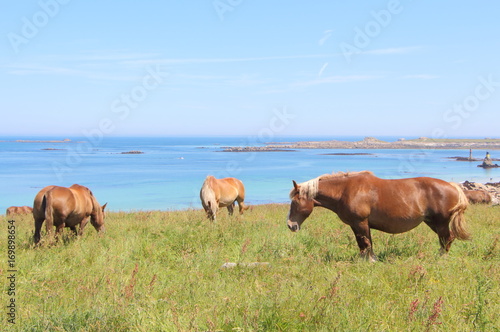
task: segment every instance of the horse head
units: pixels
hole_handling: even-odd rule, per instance
[[[98,202],[93,198],[94,203],[94,207],[91,216],[90,221],[91,223],[98,232],[104,232],[105,230],[104,224],[105,214],[105,208],[107,205],[107,203],[102,206],[100,206]]]
[[[301,189],[301,185],[299,185],[293,180],[294,189],[291,190],[290,197],[291,201],[290,208],[288,216],[287,224],[290,230],[294,232],[300,230],[301,225],[304,221],[312,212],[315,205],[318,205],[314,198],[309,195],[303,195]]]

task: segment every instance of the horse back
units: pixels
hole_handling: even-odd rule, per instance
[[[448,215],[453,208],[459,201],[459,194],[456,188],[448,182],[439,179],[424,177],[401,179],[381,179],[369,174],[366,174],[345,179],[345,187],[342,197],[343,206],[347,209],[344,214],[361,219],[369,217],[380,219],[388,218],[405,219],[420,219],[430,215],[440,214],[444,216]]]
[[[55,186],[49,186],[42,189],[36,196],[34,201],[33,214],[35,220],[45,220],[48,212],[53,220],[55,226],[63,222],[69,225],[78,224],[82,218],[89,216],[92,211],[91,201],[85,191],[70,187],[70,188]]]
[[[28,206],[12,206],[6,209],[6,215],[25,214],[33,213],[32,212],[32,208]]]
[[[406,210],[406,215],[420,215],[424,216],[433,215],[438,215],[447,216],[450,212],[459,202],[459,192],[451,183],[439,179],[427,177],[412,178],[391,180],[380,180],[381,191],[380,200],[378,204],[389,207],[396,210],[400,210],[399,214],[404,215]]]
[[[75,199],[75,203],[74,210],[80,214],[88,216],[93,212],[94,208],[94,201],[92,192],[87,187],[75,184],[68,189],[72,191]]]
[[[230,197],[234,197],[233,200],[237,198],[238,197],[244,199],[245,193],[244,185],[243,184],[241,180],[234,178],[230,177],[228,178],[220,179],[219,182],[221,193],[221,195],[224,195]]]

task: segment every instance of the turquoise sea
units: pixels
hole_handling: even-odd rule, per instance
[[[276,203],[288,202],[288,196],[293,180],[301,182],[330,172],[370,170],[381,178],[398,178],[428,176],[459,182],[467,180],[481,182],[500,181],[500,169],[485,170],[476,166],[478,162],[458,162],[448,157],[468,156],[469,150],[298,150],[290,152],[221,152],[224,146],[253,146],[262,144],[257,137],[117,137],[91,138],[68,137],[71,141],[64,143],[38,142],[19,142],[15,140],[51,140],[56,138],[38,137],[0,137],[0,212],[11,206],[32,205],[33,198],[40,189],[51,184],[65,186],[78,183],[89,187],[102,205],[107,201],[109,209],[115,211],[148,210],[172,210],[201,207],[199,200],[199,190],[206,176],[210,174],[219,177],[237,177],[245,183],[247,194],[246,200],[249,204]],[[272,140],[276,142],[337,139],[357,141],[364,137],[279,137]],[[475,158],[482,158],[487,151],[477,150],[473,152]],[[325,155],[332,153],[366,153],[366,155]],[[144,154],[121,154],[129,151],[140,151]],[[393,141],[398,138],[376,137],[384,140]],[[494,150],[491,157],[498,158]]]

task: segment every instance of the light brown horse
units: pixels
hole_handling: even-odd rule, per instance
[[[488,204],[492,203],[492,198],[490,194],[487,191],[483,190],[464,190],[464,192],[470,204]]]
[[[291,204],[287,223],[290,230],[297,231],[316,206],[324,207],[336,213],[343,222],[350,226],[356,238],[362,257],[371,261],[375,261],[376,257],[372,249],[372,241],[370,229],[374,229],[393,234],[409,231],[424,222],[438,235],[442,253],[448,252],[452,243],[455,238],[463,240],[468,239],[469,235],[465,229],[464,212],[468,204],[467,200],[463,191],[458,185],[437,179],[425,177],[390,180],[380,179],[368,171],[353,173],[340,173],[329,175],[325,175],[298,185],[294,180],[294,188],[290,191]]]
[[[6,215],[16,215],[31,214],[32,212],[32,208],[28,206],[12,206],[6,209]]]
[[[230,216],[232,215],[234,210],[235,202],[238,202],[239,210],[240,214],[243,214],[243,211],[249,208],[244,204],[245,194],[245,189],[243,184],[240,180],[231,177],[227,178],[219,179],[209,175],[205,180],[200,191],[200,197],[202,205],[207,215],[207,217],[214,221],[216,220],[216,215],[219,208],[223,207],[227,207]]]
[[[92,193],[88,188],[74,183],[70,188],[55,186],[48,186],[42,189],[36,196],[34,201],[33,212],[35,227],[34,241],[36,245],[40,240],[40,232],[43,222],[46,221],[46,226],[47,234],[52,237],[54,225],[56,228],[56,237],[61,233],[64,227],[68,227],[78,235],[82,235],[90,215],[90,222],[98,232],[104,231],[104,210],[107,203],[101,207]],[[75,230],[77,225],[79,225],[79,231]]]

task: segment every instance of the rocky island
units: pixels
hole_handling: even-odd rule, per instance
[[[400,139],[394,142],[383,141],[372,137],[367,137],[360,141],[342,141],[338,140],[318,141],[285,142],[279,143],[269,143],[264,146],[248,147],[230,147],[224,148],[223,152],[255,152],[278,151],[287,151],[301,149],[483,149],[496,150],[500,149],[500,139],[492,139],[488,138],[482,139],[435,139],[423,137],[416,139]]]

